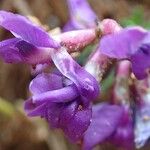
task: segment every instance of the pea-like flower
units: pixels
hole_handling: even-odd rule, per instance
[[[32,64],[41,64],[46,62],[52,60],[58,70],[59,73],[55,74],[40,74],[31,82],[30,86],[30,90],[33,95],[30,99],[25,102],[25,109],[30,116],[39,116],[43,117],[50,122],[53,127],[61,128],[72,141],[75,141],[80,139],[90,123],[91,117],[91,101],[95,99],[99,94],[99,85],[95,78],[82,67],[71,57],[67,51],[68,47],[63,44],[61,46],[61,40],[70,42],[68,38],[58,37],[59,41],[57,41],[52,38],[44,31],[39,27],[33,24],[27,19],[25,17],[4,11],[0,11],[0,25],[11,32],[15,37],[15,38],[0,42],[0,56],[7,62],[12,63],[16,63],[20,62]],[[79,47],[83,47],[80,44],[82,43],[84,47],[87,41],[91,41],[91,38],[84,38],[89,40],[84,41],[83,33],[79,40]],[[95,30],[85,32],[90,36],[96,37]],[[70,37],[72,42],[76,38],[68,33],[68,36],[65,35],[63,36]],[[83,44],[81,41],[86,42]],[[77,35],[79,37],[79,31]]]
[[[61,128],[69,138],[70,140],[75,141],[79,140],[80,139],[87,128],[89,126],[92,112],[91,109],[91,105],[85,105],[84,106],[82,98],[84,98],[79,94],[78,90],[75,85],[66,78],[66,80],[61,74],[57,74],[41,73],[43,74],[39,74],[36,78],[31,81],[30,86],[30,90],[33,95],[30,99],[25,102],[25,109],[29,116],[39,116],[45,118],[49,123],[51,127],[57,128]]]

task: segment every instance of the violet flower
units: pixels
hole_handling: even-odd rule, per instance
[[[124,59],[129,59],[131,62],[132,66],[132,70],[135,75],[138,79],[142,79],[146,77],[147,76],[146,72],[150,67],[150,39],[150,35],[149,31],[145,31],[145,30],[139,27],[129,27],[131,28],[126,28],[117,33],[109,35],[104,36],[101,41],[100,46],[101,52],[106,55],[113,58]]]
[[[91,75],[75,62],[67,52],[65,48],[62,48],[58,50],[52,49],[51,52],[51,57],[59,71],[62,72],[57,75],[51,74],[47,74],[39,75],[31,82],[30,86],[30,90],[34,95],[26,102],[25,107],[26,111],[29,111],[29,115],[34,116],[40,116],[45,118],[51,123],[53,127],[62,128],[66,134],[72,141],[76,141],[80,139],[83,135],[90,123],[91,115],[92,111],[91,110],[91,101],[96,98],[99,94],[99,86],[95,78]],[[71,113],[74,116],[70,116]]]
[[[51,57],[57,67],[61,73],[57,75],[39,75],[32,81],[30,86],[30,90],[34,95],[26,102],[25,106],[25,110],[30,112],[29,115],[34,116],[40,116],[45,118],[53,125],[51,126],[62,128],[66,134],[72,141],[76,141],[81,138],[88,127],[90,123],[91,117],[91,101],[96,98],[99,94],[99,86],[95,78],[86,71],[75,62],[67,52],[64,47],[59,50],[55,50],[51,51]],[[56,125],[59,123],[57,121],[55,125],[55,120],[61,120],[60,125]],[[58,115],[63,113],[63,111],[67,111],[62,117]],[[73,114],[74,117],[70,119],[69,117],[71,117],[70,114]],[[68,111],[73,111],[73,112],[68,113]],[[66,118],[64,119],[61,118],[66,116]],[[67,123],[67,116],[69,120]],[[42,114],[44,111],[44,115]],[[47,116],[48,113],[48,118]]]
[[[51,127],[57,128],[61,128],[65,133],[69,139],[75,142],[76,141],[80,139],[82,135],[90,124],[91,114],[91,105],[84,105],[82,99],[83,97],[79,95],[78,89],[77,89],[75,85],[66,78],[66,79],[61,75],[44,73],[43,74],[39,74],[36,78],[31,81],[30,86],[30,91],[31,91],[33,95],[30,99],[25,102],[25,109],[29,116],[33,117],[34,116],[40,116],[46,119],[49,123]]]
[[[96,23],[97,17],[96,15],[88,3],[87,0],[66,0],[68,1],[68,5],[69,9],[70,19],[66,25],[64,26],[63,31],[77,30],[79,29],[92,28],[96,27]]]
[[[69,138],[73,141],[80,139],[90,123],[91,115],[91,101],[96,98],[99,94],[99,85],[95,78],[82,67],[77,63],[72,58],[67,51],[67,47],[61,45],[50,37],[48,34],[38,27],[34,25],[24,17],[3,11],[0,11],[0,25],[8,30],[14,34],[15,38],[1,42],[0,49],[0,56],[7,62],[13,63],[16,62],[20,62],[32,64],[38,64],[45,63],[45,60],[48,61],[51,59],[53,61],[60,73],[58,75],[54,74],[43,74],[39,75],[31,82],[30,86],[30,90],[33,95],[25,104],[25,109],[29,114],[31,116],[39,116],[43,117],[49,121],[52,125],[54,127],[62,128]]]

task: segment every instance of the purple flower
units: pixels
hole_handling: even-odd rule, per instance
[[[31,64],[43,63],[48,60],[49,56],[49,49],[47,48],[58,48],[60,47],[59,43],[55,42],[46,32],[32,23],[26,18],[22,16],[8,12],[2,11],[0,11],[0,26],[1,26],[10,31],[15,37],[15,38],[10,39],[0,42],[0,55],[4,61],[11,63],[14,62],[14,63],[23,62]]]
[[[25,110],[27,111],[29,116],[39,116],[43,117],[50,122],[53,127],[61,128],[72,141],[75,141],[80,139],[86,130],[90,123],[91,115],[91,101],[95,99],[99,94],[99,85],[95,78],[82,67],[77,63],[72,58],[67,51],[67,48],[60,45],[61,42],[55,42],[48,34],[38,27],[34,25],[24,17],[10,13],[2,11],[0,11],[0,25],[10,31],[15,37],[15,38],[0,42],[0,56],[7,62],[16,63],[20,62],[32,64],[43,64],[48,61],[52,60],[56,66],[60,73],[54,74],[43,74],[39,75],[31,82],[30,86],[30,90],[33,96],[25,102]],[[92,40],[95,36],[96,38],[94,30],[92,30]],[[80,42],[85,40],[81,38]],[[88,33],[91,33],[89,30]]]
[[[31,82],[30,87],[30,91],[32,92],[33,96],[26,102],[25,106],[25,110],[28,111],[30,116],[40,116],[45,118],[51,123],[53,127],[61,128],[72,141],[76,141],[81,138],[88,127],[90,123],[91,115],[91,101],[97,97],[99,93],[99,86],[95,78],[91,75],[75,62],[67,52],[65,48],[62,48],[58,50],[52,49],[51,52],[51,57],[55,64],[58,69],[61,73],[53,74],[45,74],[39,75]],[[74,115],[71,118],[70,114]]]
[[[138,79],[142,79],[146,77],[146,70],[149,69],[150,65],[150,33],[139,27],[130,27],[132,28],[128,28],[124,29],[117,33],[109,35],[104,36],[100,42],[100,48],[102,53],[107,55],[108,56],[113,58],[124,59],[128,59],[130,60],[132,65],[132,69],[135,75]]]
[[[25,109],[29,116],[40,116],[44,118],[49,122],[52,127],[57,128],[61,128],[69,138],[70,140],[75,141],[79,140],[80,139],[87,128],[89,126],[92,112],[91,109],[91,105],[86,105],[83,103],[83,99],[87,99],[79,94],[78,90],[74,84],[69,80],[61,75],[44,73],[39,75],[36,78],[31,81],[30,86],[30,91],[31,91],[33,95],[30,99],[25,102]]]
[[[96,26],[96,22],[97,18],[96,14],[95,14],[86,0],[68,0],[69,14],[70,12],[70,19],[66,25],[64,26],[63,31],[77,30],[79,29],[92,28]]]

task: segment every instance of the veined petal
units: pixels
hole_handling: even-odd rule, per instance
[[[50,61],[50,49],[43,48],[37,47],[36,47],[33,45],[25,41],[20,41],[14,45],[16,46],[14,47],[18,48],[18,50],[21,56],[22,60],[22,62],[30,64],[36,64],[48,62]]]
[[[50,56],[49,49],[36,47],[33,45],[21,39],[16,38],[12,38],[12,39],[5,40],[1,42],[0,43],[0,56],[5,62],[10,63],[20,63],[35,64],[49,62],[50,60]]]
[[[131,55],[135,53],[138,49],[139,45],[141,44],[143,39],[144,39],[147,34],[147,32],[143,29],[139,27],[132,27],[124,29],[119,32],[113,34],[107,35],[102,38],[100,42],[100,49],[102,53],[110,57],[115,58],[120,58],[118,59],[125,58],[130,58]]]
[[[95,78],[77,63],[73,60],[73,59],[68,53],[65,48],[61,47],[63,48],[57,50],[53,49],[52,49],[51,53],[51,57],[56,66],[63,75],[68,78],[75,83],[77,87],[80,92],[81,95],[87,97],[89,99],[93,99],[97,97],[99,93],[99,85]]]
[[[35,25],[26,18],[20,15],[19,15],[4,11],[0,11],[0,26],[1,26],[8,30],[18,38],[18,37],[22,39],[31,43],[36,46],[45,47],[58,48],[59,46],[59,44],[52,39],[44,30],[39,27]]]
[[[122,116],[123,111],[122,108],[122,107],[115,105],[111,105],[104,103],[102,104],[100,104],[93,107],[93,110],[92,121],[90,125],[85,133],[83,141],[83,150],[91,150],[95,145],[100,143],[102,142],[111,136],[116,129]]]

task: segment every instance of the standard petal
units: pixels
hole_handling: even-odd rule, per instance
[[[20,15],[19,15],[4,11],[0,11],[0,26],[1,26],[13,33],[15,37],[16,35],[17,39],[18,37],[33,44],[34,45],[42,47],[46,47],[57,48],[59,47],[59,44],[52,39],[44,30],[39,27],[35,25],[26,18]]]
[[[110,137],[117,127],[122,116],[123,111],[121,106],[105,104],[100,104],[95,106],[94,105],[93,110],[92,121],[89,127],[85,133],[83,141],[83,150],[88,150],[92,149],[95,145],[102,142],[108,138]]]
[[[115,58],[120,58],[118,59],[125,58],[130,58],[131,55],[135,53],[138,49],[139,43],[140,45],[142,41],[147,34],[147,32],[143,29],[139,27],[130,27],[132,28],[128,28],[121,30],[121,31],[114,34],[104,36],[101,40],[100,43],[100,49],[102,53],[110,57]]]
[[[33,95],[39,94],[43,94],[42,93],[50,91],[59,89],[63,87],[63,81],[62,77],[55,74],[44,73],[37,75],[30,83],[30,84],[29,88]]]
[[[81,95],[87,97],[89,99],[93,99],[97,97],[99,93],[99,85],[95,78],[77,63],[73,60],[73,59],[68,53],[65,48],[62,47],[61,49],[57,50],[53,49],[51,52],[51,57],[54,62],[56,66],[62,74],[68,78],[75,83],[77,87],[80,92]]]

